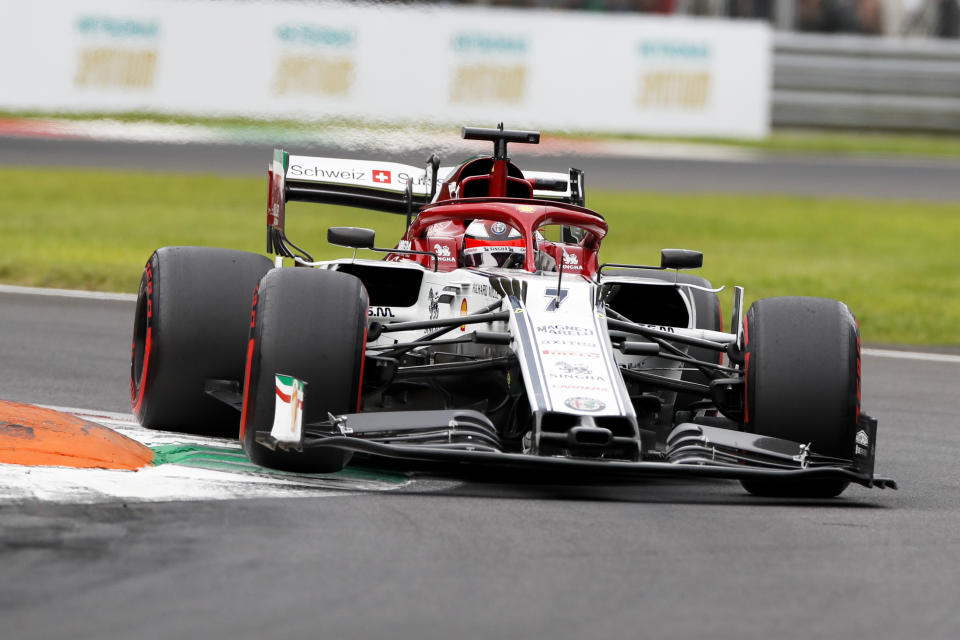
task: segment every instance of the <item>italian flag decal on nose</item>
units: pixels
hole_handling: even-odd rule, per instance
[[[275,379],[275,413],[271,436],[280,442],[291,443],[300,443],[302,438],[302,427],[303,405],[305,383],[291,376],[276,374]]]

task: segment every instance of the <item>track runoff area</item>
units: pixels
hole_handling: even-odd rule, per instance
[[[323,476],[277,472],[251,464],[236,440],[144,429],[138,425],[131,414],[76,408],[40,406],[0,400],[0,502],[38,500],[55,502],[166,501],[333,496],[356,491],[389,491],[413,484],[414,476],[370,467],[352,465],[338,473]],[[101,300],[134,301],[133,295],[0,285],[0,293],[36,296]],[[955,354],[878,348],[863,348],[865,357],[960,365],[960,355]]]

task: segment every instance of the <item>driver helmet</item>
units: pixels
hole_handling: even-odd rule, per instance
[[[525,254],[524,241],[520,232],[504,222],[484,220],[474,220],[468,226],[465,232],[462,255],[463,265],[469,267],[502,267],[521,268],[524,262]]]

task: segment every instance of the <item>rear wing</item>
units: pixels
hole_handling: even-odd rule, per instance
[[[358,207],[404,215],[410,217],[435,196],[440,159],[433,155],[425,168],[390,162],[316,157],[292,155],[280,149],[275,149],[272,161],[268,167],[267,252],[294,258],[291,247],[309,258],[308,254],[291,243],[285,236],[285,204],[290,201],[322,203]]]
[[[311,255],[289,241],[285,234],[285,204],[291,201],[342,205],[369,209],[407,216],[407,225],[421,207],[436,200],[438,192],[438,176],[450,177],[459,167],[439,167],[439,157],[432,155],[423,168],[391,162],[316,157],[293,155],[275,148],[272,162],[268,167],[267,252],[291,258],[298,254],[312,261]],[[569,173],[549,172],[526,172],[525,177],[533,185],[533,198],[564,202],[584,206],[583,172],[572,168]]]

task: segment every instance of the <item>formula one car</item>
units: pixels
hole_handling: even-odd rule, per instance
[[[701,252],[664,248],[658,266],[599,263],[598,252],[609,227],[601,215],[584,207],[584,175],[577,168],[561,173],[522,171],[507,157],[508,144],[538,144],[540,133],[498,129],[463,128],[464,138],[493,142],[493,154],[443,168],[434,154],[423,169],[396,163],[296,156],[277,149],[268,170],[267,249],[275,258],[225,249],[171,246],[157,250],[146,264],[139,292],[133,337],[131,388],[133,410],[142,425],[207,433],[237,429],[249,459],[260,465],[298,472],[330,473],[344,468],[354,454],[449,470],[488,468],[584,482],[631,482],[650,477],[679,476],[739,479],[748,492],[761,495],[821,497],[837,496],[850,484],[896,488],[893,480],[873,476],[877,422],[860,411],[860,340],[855,318],[843,303],[820,298],[786,297],[759,300],[743,313],[743,288],[735,287],[730,331],[722,330],[718,291],[706,279],[679,272],[702,266]],[[406,231],[395,247],[377,247],[374,230],[349,227],[329,228],[328,242],[354,249],[354,258],[318,262],[286,236],[286,204],[291,201],[340,204],[406,215]],[[358,249],[383,253],[383,260],[357,258]]]

